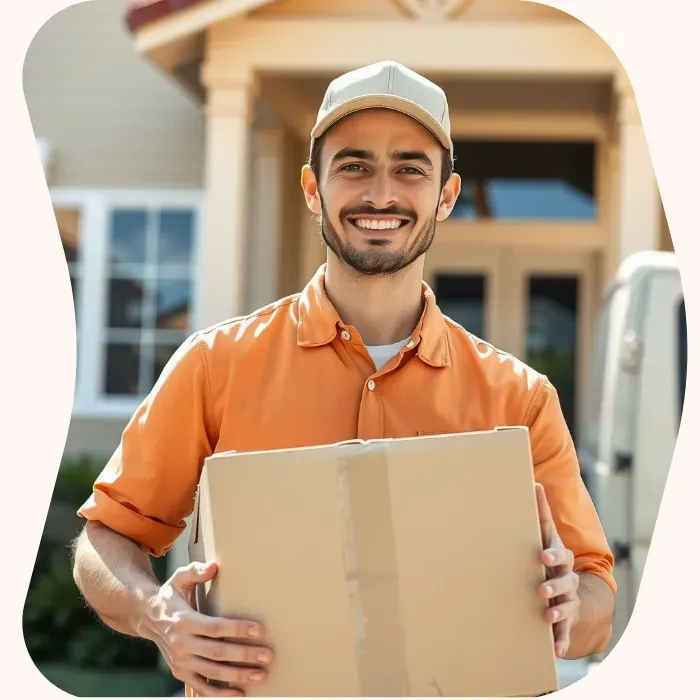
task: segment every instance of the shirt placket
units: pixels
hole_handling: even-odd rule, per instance
[[[382,394],[383,379],[389,374],[398,371],[403,363],[405,354],[414,350],[421,338],[414,334],[401,351],[382,368],[369,376],[365,381],[363,386],[358,418],[357,437],[362,440],[379,439],[384,438],[384,410]],[[349,352],[362,353],[370,363],[372,361],[355,328],[342,326],[340,334],[341,340],[349,345]]]

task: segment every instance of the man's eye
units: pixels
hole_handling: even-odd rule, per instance
[[[416,168],[411,166],[406,166],[399,172],[405,172],[406,174],[417,175],[423,175],[423,172]]]
[[[341,170],[355,172],[360,172],[365,170],[365,168],[361,165],[356,163],[352,163],[346,165],[341,168]]]

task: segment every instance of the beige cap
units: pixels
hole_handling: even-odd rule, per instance
[[[450,133],[450,120],[446,95],[440,87],[417,73],[396,62],[385,61],[363,67],[343,75],[332,81],[327,90],[314,127],[311,133],[311,144],[336,122],[350,113],[369,108],[385,108],[401,112],[415,119],[432,132],[441,144],[453,154],[453,146]]]

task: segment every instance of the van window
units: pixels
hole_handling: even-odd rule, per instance
[[[678,308],[677,316],[678,342],[678,383],[679,409],[678,416],[679,424],[683,410],[686,384],[687,364],[687,325],[684,298],[681,298]]]

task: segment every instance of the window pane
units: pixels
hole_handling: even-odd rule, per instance
[[[167,210],[160,213],[159,222],[158,262],[165,264],[190,264],[192,256],[194,217],[192,210]]]
[[[109,245],[109,258],[112,263],[143,263],[146,259],[146,244],[147,212],[143,210],[131,210],[124,209],[112,211]]]
[[[162,280],[158,283],[156,295],[157,317],[157,328],[162,329],[175,329],[188,330],[190,323],[190,313],[191,291],[192,284],[190,280]]]
[[[485,336],[485,315],[484,311],[486,295],[486,279],[484,275],[480,274],[448,275],[437,275],[435,289],[436,299],[442,312],[447,316],[464,327],[467,331],[482,339],[486,340]]]
[[[121,344],[111,343],[106,346],[106,356],[104,382],[105,393],[109,395],[120,395],[135,396],[139,395],[139,373],[140,351],[139,345],[135,343],[129,344]]]
[[[678,377],[679,399],[679,414],[678,412],[679,423],[683,410],[686,387],[687,365],[687,324],[684,297],[679,304],[677,320],[678,326]]]
[[[76,209],[55,208],[54,212],[60,235],[66,260],[69,264],[78,262],[80,255],[80,211]]]
[[[463,219],[498,220],[569,220],[586,221],[595,220],[597,216],[595,197],[595,145],[591,143],[500,142],[468,141],[455,143],[455,168],[463,180],[462,192],[452,215]]]
[[[153,374],[154,382],[158,380],[165,366],[175,352],[178,348],[180,344],[158,344],[155,348]]]
[[[109,326],[113,328],[140,328],[143,323],[144,301],[144,283],[136,279],[112,279],[109,286]]]
[[[576,373],[578,318],[578,277],[548,277],[531,277],[529,281],[528,308],[527,356],[525,361],[536,370],[547,375],[559,394],[562,410],[571,434],[575,437]]]
[[[75,276],[71,275],[70,280],[73,299],[74,307],[74,311],[76,319],[76,326],[80,325],[79,324],[78,303],[77,303],[79,287],[79,283]]]

